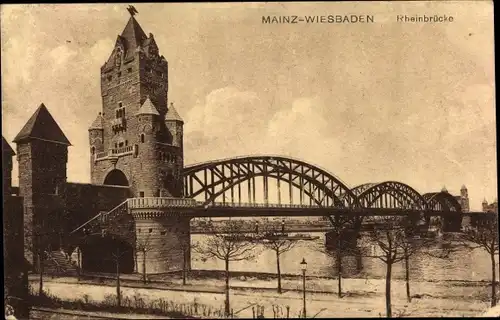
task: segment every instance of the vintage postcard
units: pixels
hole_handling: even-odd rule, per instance
[[[1,5],[1,50],[4,288],[5,318],[10,319],[308,318],[498,316],[499,276],[493,1],[351,2],[56,4]]]

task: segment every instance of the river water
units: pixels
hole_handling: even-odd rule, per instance
[[[471,250],[460,246],[455,241],[450,244],[458,249],[447,259],[428,256],[423,252],[411,257],[410,264],[410,277],[416,280],[460,280],[473,281],[490,280],[492,271],[490,256],[482,249]],[[310,241],[300,241],[289,251],[282,254],[280,260],[282,274],[301,274],[300,263],[304,257],[307,262],[307,274],[316,276],[337,277],[335,254],[324,252],[325,233],[307,233],[314,237],[318,235],[319,239]],[[362,278],[385,278],[385,264],[376,258],[362,256],[358,254],[344,257],[342,263],[343,277]],[[230,270],[234,271],[276,273],[276,257],[274,252],[261,246],[256,249],[255,258],[247,261],[235,261],[230,263]],[[207,270],[224,270],[224,262],[216,259],[206,259],[200,254],[192,251],[192,268]],[[404,279],[404,262],[399,262],[393,268],[392,278],[397,279]],[[361,237],[358,243],[360,247],[376,250],[375,246],[365,237]],[[192,234],[191,238],[193,243],[199,242],[203,243],[209,235]],[[498,256],[496,259],[498,280]],[[436,248],[439,244],[440,240],[436,240]]]

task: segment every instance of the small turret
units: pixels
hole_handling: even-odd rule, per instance
[[[96,154],[104,151],[103,139],[104,139],[103,135],[104,125],[104,118],[100,111],[98,115],[94,121],[89,128],[89,135],[90,149],[91,157],[95,157]]]
[[[160,115],[157,109],[147,95],[146,99],[136,114],[139,122],[138,129],[139,127],[139,142],[143,143],[147,141],[152,141],[151,139],[155,137],[155,133],[158,129],[158,124],[157,122]]]
[[[461,189],[460,190],[461,196],[464,198],[468,198],[468,191],[465,185],[462,185]]]
[[[444,185],[441,191],[442,192],[448,193],[448,191],[446,187]]]
[[[183,147],[183,126],[184,122],[175,108],[173,103],[171,103],[167,111],[165,118],[165,123],[170,133],[171,141],[172,145],[178,147],[182,149]]]
[[[483,212],[486,212],[488,208],[488,203],[486,199],[484,198],[483,202],[482,203],[482,208]]]

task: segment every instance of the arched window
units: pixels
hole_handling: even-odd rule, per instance
[[[91,149],[91,154],[94,155],[95,153],[95,148],[93,145]]]
[[[141,139],[141,143],[144,143],[145,142],[145,138],[144,134],[141,134],[140,139]]]
[[[128,140],[125,140],[125,146],[128,146]]]

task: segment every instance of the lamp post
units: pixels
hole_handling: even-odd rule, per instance
[[[301,263],[300,263],[302,271],[303,277],[303,317],[306,318],[307,318],[306,307],[306,278],[305,278],[307,267],[307,263],[305,260],[305,258],[304,257]]]

